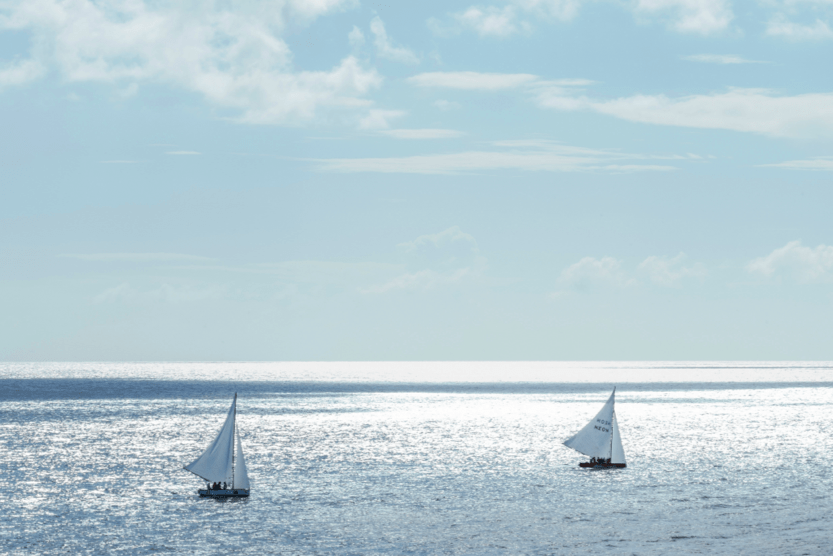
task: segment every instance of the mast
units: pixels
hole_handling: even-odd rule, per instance
[[[232,488],[234,485],[234,468],[235,450],[235,446],[236,420],[236,405],[237,393],[235,393],[234,400],[234,414],[232,432]],[[612,454],[612,447],[611,452]]]
[[[613,424],[615,420],[615,400],[614,402],[614,408],[612,412],[611,426],[610,444],[609,453],[609,457],[612,461],[613,455]],[[616,387],[614,386],[613,394],[615,397],[615,391]]]

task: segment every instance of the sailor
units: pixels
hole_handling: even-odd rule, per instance
[[[226,490],[227,489],[227,485],[226,482],[223,482],[222,486],[223,490]]]

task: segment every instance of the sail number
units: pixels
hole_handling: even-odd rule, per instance
[[[610,429],[606,428],[603,427],[607,426],[608,428],[611,424],[611,422],[600,419],[596,419],[596,422],[600,424],[602,426],[596,425],[594,425],[594,429],[598,430],[605,433],[610,431]]]

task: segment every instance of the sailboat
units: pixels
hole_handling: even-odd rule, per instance
[[[207,489],[198,490],[200,497],[248,497],[250,488],[249,480],[241,443],[236,424],[236,412],[237,392],[234,399],[224,424],[218,435],[200,457],[183,468],[209,482]],[[222,488],[213,488],[218,485]]]
[[[597,415],[583,428],[576,434],[564,442],[565,445],[587,456],[591,456],[591,461],[578,463],[581,468],[622,468],[626,467],[625,457],[614,409],[615,397],[615,386],[613,392]]]

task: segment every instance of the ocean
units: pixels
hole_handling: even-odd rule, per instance
[[[833,363],[675,362],[563,362],[323,363],[0,363],[0,554],[279,554],[292,555],[687,554],[824,555],[832,553]],[[250,499],[200,499],[195,492],[205,483],[182,468],[203,452],[221,427],[235,392],[239,393],[238,422],[252,486]],[[629,467],[618,470],[579,469],[584,457],[561,444],[596,415],[615,385],[618,422]]]

